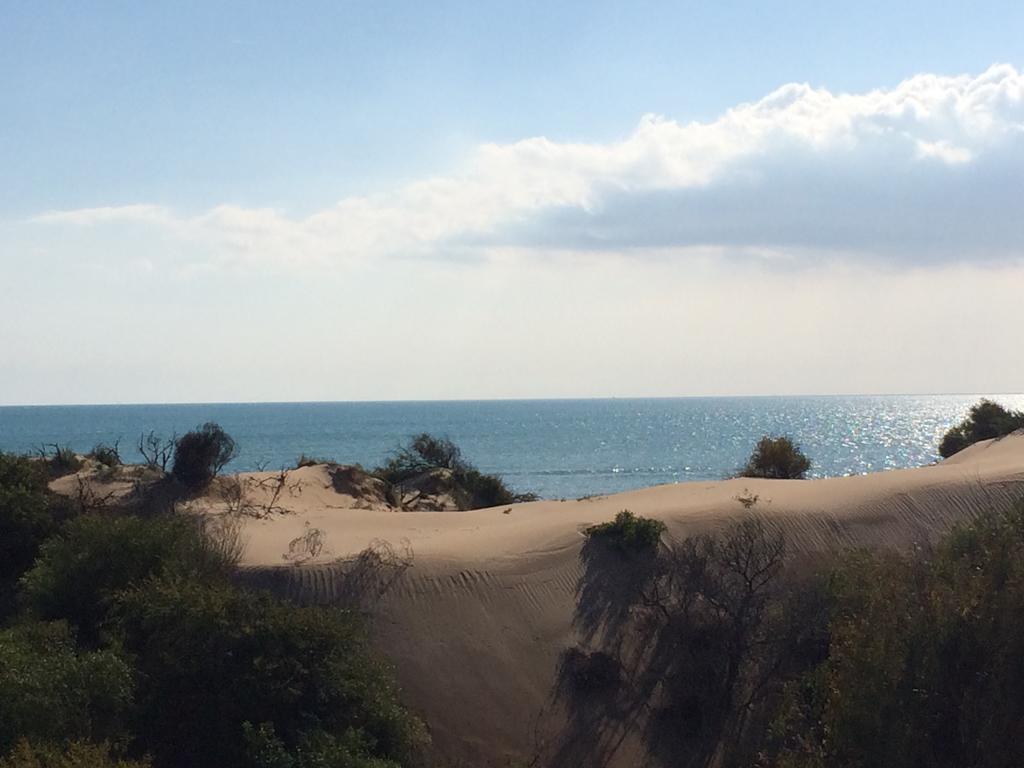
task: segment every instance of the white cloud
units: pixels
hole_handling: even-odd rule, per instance
[[[343,263],[389,256],[480,257],[501,249],[549,252],[603,250],[659,253],[697,249],[744,255],[764,253],[785,259],[818,253],[842,254],[843,258],[889,258],[911,262],[1017,260],[1024,254],[1019,201],[1024,198],[1024,75],[1004,64],[975,77],[915,76],[892,89],[842,95],[801,84],[785,85],[757,102],[738,105],[711,122],[681,123],[655,115],[644,116],[633,133],[620,142],[604,144],[561,143],[542,138],[480,146],[461,168],[447,175],[416,181],[386,194],[347,198],[306,218],[290,217],[278,211],[223,205],[193,217],[151,204],[46,213],[33,219],[40,226],[66,224],[111,229],[130,223],[153,229],[153,236],[176,244],[171,250],[216,263]]]

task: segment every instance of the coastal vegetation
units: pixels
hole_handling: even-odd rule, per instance
[[[252,766],[280,768],[384,768],[410,764],[426,740],[422,725],[402,707],[389,668],[373,654],[360,615],[337,608],[300,606],[240,585],[235,573],[240,546],[232,528],[208,525],[200,518],[130,502],[85,513],[48,488],[49,461],[0,453],[0,766],[7,768],[98,768]],[[233,442],[215,425],[203,425],[195,439],[179,439],[174,457],[175,479],[193,490],[216,474],[233,452]]]
[[[782,532],[753,515],[720,532],[695,535],[659,548],[653,565],[609,579],[606,562],[585,554],[577,621],[585,630],[591,617],[600,616],[604,630],[600,647],[568,649],[561,669],[571,683],[562,689],[571,710],[611,713],[651,711],[646,747],[663,763],[678,766],[751,765],[802,768],[885,766],[1012,766],[1024,764],[1024,744],[1019,737],[1024,706],[1024,504],[1002,514],[988,513],[956,528],[933,547],[902,553],[851,549],[830,566],[794,561]],[[576,742],[560,754],[584,761],[603,758],[602,742],[586,736],[604,729],[590,720],[586,731],[572,735]]]
[[[1024,411],[1012,411],[991,400],[983,399],[970,408],[968,416],[960,423],[946,432],[939,445],[939,453],[944,459],[979,441],[1002,437],[1024,427]]]
[[[461,449],[450,439],[422,433],[411,438],[407,444],[397,449],[385,464],[373,470],[372,474],[386,483],[389,496],[395,505],[403,507],[423,494],[446,494],[453,499],[458,509],[475,509],[535,500],[536,496],[530,493],[516,493],[509,488],[500,476],[484,473],[462,457]]]
[[[679,766],[775,766],[779,768],[861,768],[866,765],[999,767],[1024,764],[1024,744],[1018,737],[1024,708],[1024,505],[964,522],[941,540],[900,551],[852,550],[817,559],[789,541],[779,517],[760,514],[767,504],[745,488],[723,524],[696,515],[684,538],[659,519],[624,510],[584,530],[571,645],[560,654],[554,694],[569,716],[553,758],[534,765],[596,765],[606,761],[603,720],[635,729],[655,764]],[[344,610],[281,600],[238,568],[242,544],[229,514],[208,515],[191,506],[219,497],[232,478],[215,479],[237,447],[218,425],[205,425],[175,441],[164,472],[151,465],[132,493],[89,505],[50,488],[74,489],[74,476],[56,480],[51,457],[0,454],[0,768],[231,768],[390,768],[427,764],[425,727],[404,707],[390,670],[371,645],[361,607]],[[419,434],[370,477],[376,485],[401,488],[406,499],[437,486],[460,496],[466,508],[495,498],[478,492],[480,473],[450,440]],[[355,590],[384,566],[399,574],[411,563],[377,543],[374,550],[346,563]],[[295,567],[320,553],[323,532],[307,523],[289,548],[287,576],[318,574]],[[105,463],[100,445],[85,462],[82,476],[120,465],[115,444]],[[799,446],[759,454],[792,469]],[[332,464],[322,480],[351,491],[354,480]],[[181,461],[213,487],[185,483],[173,471]],[[521,499],[494,477],[509,502]],[[170,505],[147,487],[172,492]]]
[[[637,515],[628,510],[623,510],[617,514],[613,520],[592,526],[585,530],[588,536],[605,541],[611,546],[624,553],[633,554],[655,551],[667,527],[661,521]]]
[[[739,472],[740,477],[772,479],[804,479],[811,466],[811,461],[791,438],[784,436],[775,437],[765,436],[759,440],[746,464]]]
[[[235,441],[217,424],[208,422],[177,439],[174,446],[171,474],[189,493],[203,490],[223,468],[227,464],[237,455],[237,447]]]

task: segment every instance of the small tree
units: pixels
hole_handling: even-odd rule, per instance
[[[645,552],[655,552],[666,529],[666,525],[661,521],[636,515],[627,509],[617,513],[614,520],[592,526],[586,529],[586,535],[606,540],[612,546],[625,553],[637,554]]]
[[[958,425],[950,429],[944,436],[939,446],[939,453],[944,459],[977,442],[1004,436],[1018,429],[1024,428],[1024,411],[1011,411],[990,400],[983,399],[970,409],[968,417]]]
[[[784,436],[776,437],[764,436],[758,442],[749,460],[738,475],[742,477],[773,479],[804,479],[811,466],[811,462],[802,452],[799,446],[791,438]]]
[[[141,434],[137,443],[137,449],[147,467],[165,472],[174,452],[178,439],[173,435],[169,438],[164,438],[153,431],[148,432]]]
[[[179,439],[175,445],[172,474],[187,490],[195,492],[204,489],[228,463],[237,455],[237,447],[235,442],[217,423],[207,422],[196,429],[187,433]]]
[[[518,494],[509,489],[500,476],[482,473],[472,464],[462,458],[461,449],[448,438],[440,438],[424,432],[413,437],[408,444],[398,449],[383,466],[374,470],[374,474],[389,486],[389,495],[399,507],[404,504],[404,485],[430,473],[442,470],[449,474],[449,491],[460,509],[474,509],[536,500],[536,495],[530,493]]]

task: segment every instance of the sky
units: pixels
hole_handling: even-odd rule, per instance
[[[418,3],[8,2],[0,13],[0,404],[425,399],[1023,391],[1024,357],[1018,350],[1024,262],[1024,6],[1018,2]]]

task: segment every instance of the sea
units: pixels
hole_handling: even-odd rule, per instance
[[[426,432],[451,438],[462,448],[463,457],[485,472],[500,474],[516,491],[533,492],[545,498],[566,499],[612,493],[658,484],[719,479],[735,474],[762,435],[789,435],[812,460],[811,477],[842,476],[926,465],[938,460],[937,445],[943,433],[966,416],[969,406],[986,396],[1010,408],[1024,409],[1024,395],[957,395],[719,397],[397,402],[345,402],[37,406],[0,406],[0,451],[29,452],[55,442],[85,453],[98,443],[119,441],[124,461],[141,459],[135,447],[140,433],[180,434],[205,422],[217,422],[236,440],[240,451],[228,470],[242,471],[293,466],[299,454],[376,467],[414,434]]]

